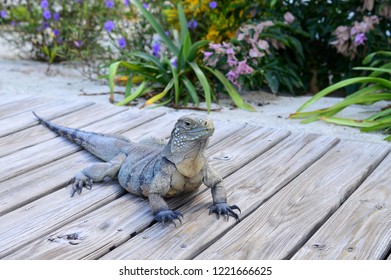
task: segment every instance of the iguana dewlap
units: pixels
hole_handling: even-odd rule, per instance
[[[224,214],[227,218],[232,215],[236,220],[240,219],[233,209],[241,210],[235,205],[229,207],[222,179],[215,170],[209,164],[204,154],[210,137],[214,131],[214,126],[212,120],[206,116],[191,114],[179,118],[175,125],[168,143],[154,141],[139,143],[134,143],[124,137],[115,135],[90,132],[59,126],[34,114],[45,125],[53,131],[79,145],[92,154],[104,161],[92,164],[75,175],[72,190],[72,197],[76,192],[81,193],[83,187],[91,189],[93,182],[100,182],[107,178],[118,178],[120,185],[132,194],[148,197],[155,219],[162,222],[171,222],[182,217],[180,211],[170,210],[164,198],[166,198],[193,191],[204,184],[212,190],[213,204],[210,208],[210,213],[214,212],[219,216]]]

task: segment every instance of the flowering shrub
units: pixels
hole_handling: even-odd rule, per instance
[[[390,34],[391,26],[391,0],[382,1],[368,0],[334,1],[290,1],[280,0],[275,2],[276,11],[280,14],[289,12],[296,18],[295,23],[310,36],[297,36],[303,47],[306,64],[299,69],[302,73],[302,80],[307,90],[313,93],[317,92],[322,88],[356,74],[351,69],[361,64],[362,59],[368,54],[380,50],[391,50]],[[349,93],[354,92],[357,88],[352,86],[344,89]]]
[[[137,12],[135,8],[131,6],[129,0],[108,0],[96,1],[74,0],[70,1],[50,0],[32,0],[30,1],[8,1],[0,3],[0,24],[3,30],[16,33],[11,39],[18,47],[29,46],[31,57],[51,63],[59,61],[82,61],[82,65],[95,72],[98,64],[123,56],[131,49],[141,49],[148,48],[152,42],[151,27]]]
[[[216,70],[199,63],[199,49],[209,42],[204,40],[193,43],[188,29],[194,27],[194,22],[188,21],[180,4],[177,7],[180,29],[179,37],[177,41],[172,40],[155,18],[139,0],[134,0],[134,3],[156,32],[159,37],[165,44],[169,50],[171,55],[171,59],[166,56],[159,56],[158,52],[160,47],[156,47],[152,56],[150,53],[133,51],[128,54],[128,60],[114,62],[110,65],[108,77],[111,90],[113,93],[115,76],[119,73],[122,75],[128,75],[126,86],[125,99],[118,103],[118,105],[123,105],[128,103],[140,96],[149,93],[156,93],[145,102],[144,106],[152,104],[159,101],[161,105],[169,104],[177,108],[181,104],[187,105],[190,99],[197,107],[202,97],[205,101],[209,112],[212,100],[216,100],[214,88],[210,82],[210,77],[214,77],[221,83],[236,105],[240,108],[251,111],[255,110],[243,101],[236,90],[224,76],[223,74]],[[138,88],[131,92],[132,85],[135,79],[139,82]]]
[[[172,5],[167,7],[164,12],[166,15],[170,24],[176,26],[178,22],[176,7],[176,3],[180,2],[184,8],[185,13],[187,18],[189,18],[189,28],[193,38],[197,40],[204,39],[218,43],[229,40],[235,36],[236,31],[242,23],[249,19],[251,15],[246,11],[253,3],[259,3],[262,1],[252,0],[245,1],[239,0],[222,0],[218,1],[210,0],[182,0],[180,1],[172,1]]]
[[[279,91],[280,87],[284,87],[292,92],[298,88],[302,88],[300,77],[293,70],[294,66],[289,59],[285,59],[283,54],[290,56],[294,54],[297,63],[302,63],[303,57],[302,48],[299,41],[287,34],[286,29],[290,27],[280,22],[276,23],[269,21],[263,21],[256,24],[247,24],[240,27],[235,38],[228,43],[216,44],[212,43],[208,45],[211,50],[203,52],[206,65],[222,70],[228,79],[239,89],[258,89],[267,84],[274,94]]]

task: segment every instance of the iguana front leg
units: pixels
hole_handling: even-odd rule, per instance
[[[214,168],[207,164],[203,170],[203,183],[207,186],[211,188],[211,191],[213,200],[213,204],[208,208],[210,209],[209,213],[216,213],[218,219],[222,215],[226,216],[228,222],[229,216],[233,217],[238,221],[240,220],[238,214],[233,211],[235,209],[241,211],[239,207],[235,205],[229,206],[227,203],[227,196],[225,188],[223,185],[223,181],[221,177]]]
[[[150,202],[150,206],[153,212],[155,220],[163,224],[167,222],[172,222],[176,227],[175,220],[181,221],[180,217],[184,217],[179,211],[175,210],[171,210],[166,202],[163,197],[169,191],[171,183],[171,176],[163,169],[161,169],[158,174],[156,174],[151,184],[148,188],[143,190],[143,193],[148,196],[149,202]]]
[[[126,155],[121,153],[108,162],[102,162],[93,164],[84,169],[76,174],[74,178],[73,177],[74,182],[72,188],[71,196],[73,197],[76,192],[81,193],[83,188],[92,189],[92,182],[98,182],[102,181],[106,178],[110,178],[110,179],[114,178],[117,174],[123,162],[126,158]]]

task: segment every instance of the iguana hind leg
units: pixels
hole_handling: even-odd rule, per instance
[[[74,182],[72,188],[71,196],[73,197],[76,192],[81,193],[83,188],[91,189],[93,182],[100,182],[107,178],[113,179],[117,174],[123,162],[126,158],[126,154],[119,154],[110,161],[108,162],[102,162],[93,164],[84,169],[76,174],[74,178]]]

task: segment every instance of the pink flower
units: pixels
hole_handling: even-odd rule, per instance
[[[203,51],[202,52],[204,56],[204,58],[209,58],[213,53],[214,52]]]
[[[295,18],[292,13],[288,12],[287,11],[284,15],[284,21],[288,24],[292,24],[295,20]]]
[[[364,33],[361,33],[357,34],[355,38],[354,43],[355,46],[364,45],[364,44],[367,39],[367,38]]]
[[[232,82],[234,85],[239,87],[239,84],[237,80],[239,76],[234,70],[230,70],[226,75],[228,80]]]
[[[239,62],[237,67],[236,70],[236,71],[239,75],[244,74],[249,74],[253,73],[254,69],[247,64],[247,60],[244,60]]]

